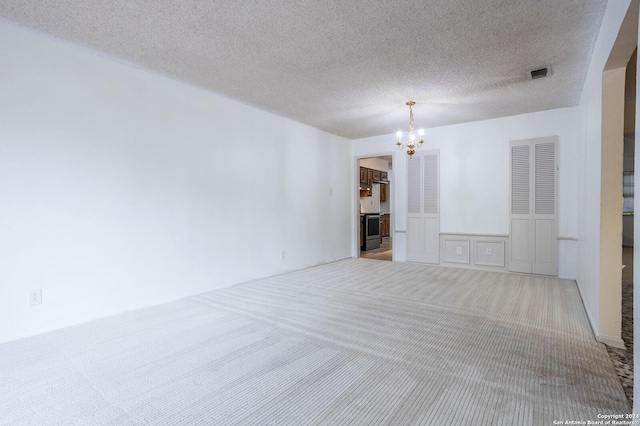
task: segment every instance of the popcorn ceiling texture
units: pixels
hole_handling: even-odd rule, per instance
[[[419,102],[414,109],[417,127],[432,127],[577,105],[590,57],[606,5],[606,0],[487,0],[483,1],[451,0],[369,2],[362,0],[269,0],[241,2],[234,0],[149,1],[145,0],[3,0],[0,4],[0,16],[202,88],[225,95],[349,139],[384,134],[408,127],[408,113],[404,104],[409,98]],[[552,77],[531,81],[526,74],[529,69],[551,65]]]

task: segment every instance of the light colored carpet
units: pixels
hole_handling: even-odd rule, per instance
[[[623,391],[604,347],[593,339],[574,281],[359,259],[351,259],[227,288],[150,309],[144,309],[21,340],[0,345],[0,423],[14,425],[56,424],[121,425],[199,424],[204,425],[305,425],[309,424],[360,425],[388,424],[489,425],[550,425],[555,420],[597,420],[598,414],[623,414],[627,409]]]

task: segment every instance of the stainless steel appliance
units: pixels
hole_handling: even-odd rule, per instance
[[[363,245],[362,250],[366,251],[380,247],[380,216],[379,212],[374,214],[365,214],[363,222]]]

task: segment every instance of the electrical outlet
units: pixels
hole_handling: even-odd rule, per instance
[[[458,255],[462,255],[462,247],[456,247],[456,254]]]
[[[29,306],[33,306],[37,305],[42,304],[42,290],[40,289],[35,289],[37,290],[33,290],[29,291]]]
[[[492,251],[491,247],[486,247],[486,255],[492,255]]]

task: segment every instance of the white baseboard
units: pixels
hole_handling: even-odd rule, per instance
[[[609,346],[622,349],[626,349],[624,342],[621,338],[617,338],[606,336],[597,336],[596,339],[597,341],[605,344]]]
[[[599,330],[593,319],[592,315],[587,304],[585,303],[585,299],[583,295],[582,289],[580,285],[578,280],[575,280],[585,311],[593,333],[595,337],[596,341],[600,342],[615,348],[626,349],[626,347],[623,340],[619,337],[604,336],[599,334]]]
[[[576,279],[575,281],[581,298],[582,304],[585,310],[594,337],[597,341],[598,332],[599,330],[596,323],[594,322],[593,317],[590,311],[588,306],[585,302],[585,298],[583,293],[582,288],[578,280]]]

